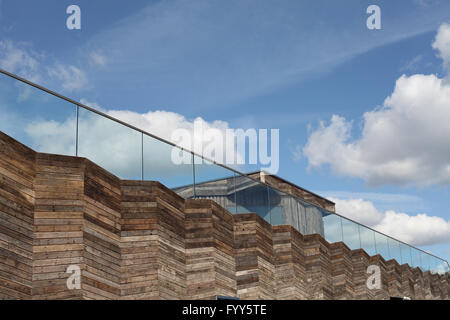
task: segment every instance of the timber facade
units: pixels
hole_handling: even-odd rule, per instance
[[[329,243],[319,234],[305,236],[290,226],[273,226],[254,213],[233,215],[214,201],[205,199],[185,199],[156,181],[138,181],[122,180],[85,158],[38,153],[0,132],[0,299],[213,299],[217,296],[228,296],[243,299],[388,299],[392,297],[408,297],[412,299],[449,299],[449,275],[432,274],[393,260],[385,261],[380,255],[370,256],[362,249],[350,250],[343,242]],[[366,286],[368,265],[377,265],[381,272],[381,289],[371,289]],[[81,269],[81,288],[69,289],[66,282],[72,274],[66,272],[72,264]]]

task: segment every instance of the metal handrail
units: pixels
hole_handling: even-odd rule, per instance
[[[291,197],[312,206],[319,208],[319,210],[324,211],[329,214],[333,214],[379,234],[422,252],[428,255],[438,259],[446,263],[450,266],[447,260],[436,256],[433,254],[385,234],[339,214],[318,206],[310,201],[303,199],[287,193],[273,186],[242,173],[235,169],[226,166],[220,163],[198,154],[195,152],[182,147],[172,142],[141,129],[111,116],[77,101],[30,81],[17,75],[0,68],[0,73],[43,91],[54,96],[99,115],[136,131],[177,148],[181,150],[192,154],[192,156],[196,156],[230,171],[259,183]],[[195,166],[194,161],[192,166]]]

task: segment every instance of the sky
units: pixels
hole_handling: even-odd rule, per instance
[[[279,129],[279,176],[336,202],[338,212],[450,261],[450,151],[449,147],[450,127],[450,2],[442,0],[366,1],[345,1],[191,0],[130,1],[0,0],[0,67],[167,139],[176,128],[192,130],[195,119],[200,119],[207,128]],[[21,137],[23,142],[56,153],[73,154],[74,148],[71,133],[75,125],[73,108],[58,100],[2,78],[0,88],[16,93],[0,98],[0,111],[11,105],[16,111],[26,109],[29,118],[23,118],[23,112],[2,112],[0,123],[2,131]],[[137,177],[139,141],[135,133],[88,114],[81,114],[80,134],[85,136],[79,150],[101,164],[107,162],[111,170],[128,170],[124,174]],[[81,8],[81,30],[68,30],[66,8],[73,3]],[[381,10],[381,30],[369,30],[366,25],[368,5],[377,4]],[[174,175],[189,175],[189,168],[182,167],[169,171]],[[145,156],[163,162],[159,155],[168,152],[160,150]],[[150,176],[162,180],[170,185],[170,176]],[[110,158],[111,147],[123,156]],[[23,128],[10,125],[19,119],[24,123]],[[88,139],[94,133],[97,140]]]

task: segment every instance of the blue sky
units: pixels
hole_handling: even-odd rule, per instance
[[[395,84],[402,75],[434,75],[440,79],[448,79],[448,73],[438,49],[433,47],[439,27],[450,22],[450,2],[435,0],[375,1],[273,1],[261,0],[231,1],[205,0],[189,1],[57,1],[0,0],[0,61],[3,67],[75,99],[108,110],[129,110],[141,114],[158,110],[184,116],[186,123],[199,116],[211,124],[218,119],[232,128],[280,128],[280,176],[312,191],[344,201],[342,207],[358,221],[352,209],[366,210],[355,203],[344,202],[356,199],[372,203],[381,214],[390,210],[413,217],[423,213],[443,219],[432,222],[443,224],[442,234],[433,240],[422,241],[422,248],[450,260],[449,210],[449,179],[431,179],[445,163],[450,164],[450,153],[435,146],[416,151],[430,153],[442,160],[423,174],[405,169],[405,176],[383,176],[364,165],[377,161],[375,156],[365,162],[359,171],[340,167],[334,147],[324,144],[324,155],[305,148],[308,142],[324,143],[316,132],[321,134],[319,122],[324,121],[323,130],[341,130],[351,122],[348,140],[336,142],[337,146],[367,150],[366,141],[373,141],[364,117],[365,112],[379,110],[385,103],[385,99],[404,87]],[[366,8],[373,3],[379,5],[382,13],[382,30],[367,30],[366,25]],[[81,7],[82,30],[67,30],[66,25],[66,9],[72,3]],[[333,114],[346,119],[331,124]],[[441,118],[443,122],[436,125],[444,127],[450,122],[450,118]],[[401,102],[394,100],[392,108],[400,108]],[[415,158],[411,155],[393,159],[398,160]],[[373,150],[390,150],[377,145]],[[374,115],[378,120],[385,115],[378,113]],[[16,62],[12,57],[15,53],[20,57]],[[428,131],[420,127],[413,132]],[[324,161],[327,152],[332,156]]]

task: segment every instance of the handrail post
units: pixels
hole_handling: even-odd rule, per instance
[[[78,156],[78,143],[79,127],[79,105],[76,105],[76,150],[75,154],[77,158]]]
[[[144,154],[143,139],[144,139],[143,135],[144,135],[142,131],[141,133],[141,169],[142,181],[144,181]]]
[[[196,196],[196,188],[195,171],[195,162],[194,155],[192,152],[192,160],[193,176],[193,197],[195,200]]]

